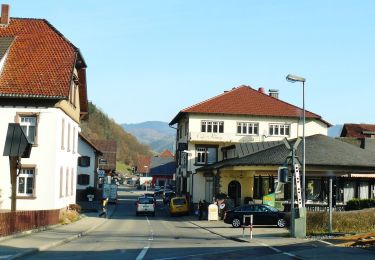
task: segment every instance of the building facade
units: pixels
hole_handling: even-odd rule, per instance
[[[277,92],[273,91],[268,95],[262,89],[256,90],[246,86],[240,86],[217,96],[187,108],[180,111],[170,123],[170,125],[177,125],[176,145],[177,149],[176,159],[177,163],[177,189],[182,193],[187,193],[192,196],[195,204],[200,200],[213,201],[215,186],[214,176],[197,171],[198,168],[224,160],[237,157],[236,150],[232,149],[234,145],[240,143],[274,141],[281,140],[285,138],[290,139],[302,136],[302,109],[287,103],[278,99]],[[306,110],[306,136],[317,134],[327,135],[327,130],[330,125],[319,116]],[[222,176],[222,181],[230,182],[231,177]],[[243,184],[248,185],[250,190],[250,183]]]
[[[44,19],[9,18],[9,6],[3,4],[1,17],[0,36],[1,55],[0,96],[0,148],[4,145],[8,123],[19,123],[32,146],[30,158],[22,158],[17,181],[17,210],[62,209],[75,202],[76,192],[78,149],[78,134],[80,130],[80,121],[86,117],[88,112],[86,81],[86,65],[82,56],[78,49],[50,24]],[[3,174],[0,184],[0,209],[6,210],[11,208],[10,170],[8,157],[0,156],[0,169]]]

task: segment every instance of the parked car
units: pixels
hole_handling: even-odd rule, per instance
[[[159,186],[155,186],[154,191],[154,197],[157,197],[162,195],[163,194],[163,190],[161,190]]]
[[[155,201],[153,197],[149,197],[143,196],[138,198],[136,204],[135,202],[136,208],[136,214],[137,216],[141,214],[149,214],[153,216],[155,216],[155,207],[156,209]]]
[[[171,216],[181,214],[181,215],[185,215],[189,214],[189,208],[188,203],[185,197],[173,197],[175,198],[171,198],[170,203],[169,209],[170,213]]]
[[[149,192],[151,193],[144,193],[143,197],[144,196],[145,197],[152,198],[154,201],[156,207],[156,200],[155,193]]]
[[[258,204],[244,204],[246,205],[239,206],[231,210],[226,211],[224,217],[224,222],[228,224],[232,224],[235,228],[243,226],[243,215],[253,215],[253,225],[276,225],[281,228],[285,227],[287,224],[285,213],[281,212],[275,208],[268,205]],[[248,225],[250,223],[244,223]]]
[[[163,198],[163,202],[164,204],[168,204],[170,202],[171,198],[176,197],[176,193],[172,191],[168,190],[166,190],[165,192],[164,190]]]

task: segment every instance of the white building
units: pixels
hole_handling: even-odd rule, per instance
[[[0,147],[3,152],[8,123],[19,123],[24,131],[29,141],[33,144],[30,157],[21,160],[21,169],[17,178],[17,210],[62,209],[75,202],[76,194],[77,166],[78,153],[77,146],[80,120],[84,119],[88,110],[86,84],[86,65],[78,49],[44,19],[9,18],[9,6],[4,6],[0,21],[0,71]],[[8,157],[0,155],[0,170],[2,177],[0,184],[0,209],[7,210],[11,207],[11,191],[9,162]]]
[[[99,165],[99,156],[102,156],[103,154],[93,143],[80,133],[79,135],[78,148],[78,155],[79,153],[77,172],[77,200],[87,200],[85,192],[86,188],[91,187],[98,189],[98,174],[97,170]]]
[[[180,111],[170,123],[171,126],[177,124],[177,184],[178,191],[192,195],[194,203],[204,199],[212,202],[214,180],[213,176],[206,176],[202,173],[195,174],[197,168],[237,156],[233,148],[235,143],[242,143],[268,141],[277,141],[286,138],[291,139],[302,135],[302,109],[287,103],[278,99],[278,91],[271,91],[268,96],[261,87],[258,91],[246,86],[240,86],[217,96],[189,107]],[[327,135],[328,128],[330,125],[319,116],[306,110],[306,136],[317,134]]]

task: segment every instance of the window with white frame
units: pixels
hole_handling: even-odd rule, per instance
[[[61,136],[61,150],[64,150],[65,148],[64,144],[65,142],[65,121],[63,117],[62,121]]]
[[[206,121],[201,121],[201,132],[214,133],[223,133],[224,131],[224,121],[208,121],[204,120]]]
[[[65,187],[65,196],[68,196],[69,194],[69,170],[67,167],[66,172]]]
[[[258,135],[259,131],[259,125],[258,123],[250,122],[237,122],[237,134],[246,135]]]
[[[37,117],[35,116],[24,116],[20,115],[19,120],[20,125],[29,142],[33,144],[35,143],[36,132],[37,122]]]
[[[216,162],[217,160],[217,148],[215,147],[197,147],[196,150],[196,164],[211,164]]]
[[[290,134],[290,125],[288,124],[269,124],[269,136],[289,136]]]
[[[33,168],[23,168],[25,169],[21,169],[19,174],[17,177],[17,195],[20,196],[32,196],[34,192],[34,177],[35,169]]]
[[[61,165],[60,170],[60,186],[59,193],[61,199],[63,196],[63,168]]]

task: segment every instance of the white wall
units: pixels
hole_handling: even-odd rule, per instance
[[[83,140],[79,137],[78,148],[78,152],[79,156],[86,156],[90,157],[90,166],[88,167],[83,167],[77,166],[77,175],[82,174],[88,174],[90,177],[90,181],[88,185],[81,185],[77,184],[77,188],[78,190],[82,190],[86,189],[86,187],[90,186],[94,187],[95,167],[95,150],[88,144]]]
[[[8,123],[15,123],[16,113],[39,113],[37,131],[38,141],[38,145],[32,148],[30,158],[23,158],[20,162],[24,165],[36,165],[35,184],[35,197],[26,199],[17,199],[17,210],[61,209],[75,202],[76,177],[77,165],[77,144],[75,150],[67,151],[66,146],[64,150],[61,149],[62,118],[66,119],[64,124],[71,123],[71,132],[75,126],[75,133],[70,135],[72,144],[74,135],[75,139],[77,143],[79,129],[78,124],[59,109],[55,108],[26,108],[0,107],[0,150],[3,152]],[[0,157],[0,171],[2,174],[2,180],[0,183],[0,209],[10,209],[10,196],[11,192],[9,168],[9,159],[1,154]],[[63,167],[63,195],[60,199],[60,167]],[[65,193],[66,175],[66,169],[69,169],[68,186],[68,194]],[[65,141],[67,138],[67,128],[65,128]],[[73,179],[73,190],[71,186],[71,179]]]

